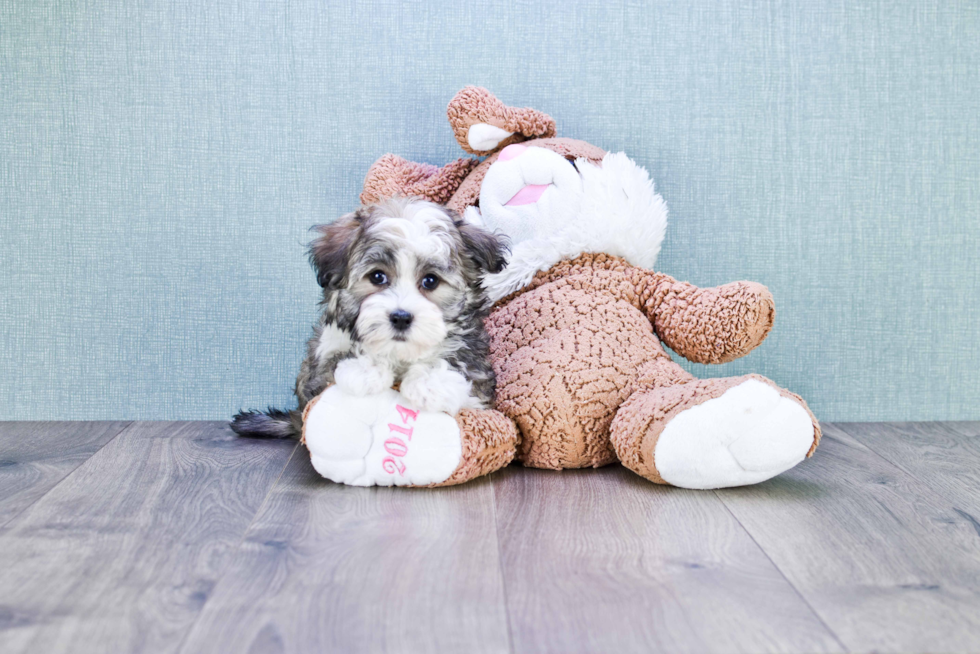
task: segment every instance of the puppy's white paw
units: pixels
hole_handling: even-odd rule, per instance
[[[360,357],[346,359],[338,363],[335,372],[335,382],[346,394],[359,397],[379,394],[393,385],[394,381],[394,375],[390,369],[377,365],[367,357]]]
[[[455,416],[461,408],[473,406],[474,401],[471,397],[472,383],[457,371],[450,368],[444,360],[432,365],[418,365],[412,366],[402,380],[401,392],[409,401],[418,406],[424,411],[445,412]]]
[[[352,397],[335,385],[325,391],[307,413],[304,428],[305,443],[310,452],[311,462],[318,473],[334,482],[360,486],[423,485],[443,482],[451,476],[459,465],[462,455],[460,431],[455,419],[442,413],[428,413],[409,406],[404,397],[390,388],[370,397]]]

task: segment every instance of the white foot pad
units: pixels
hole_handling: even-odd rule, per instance
[[[376,395],[357,397],[346,394],[336,385],[325,391],[306,417],[305,436],[314,468],[324,477],[338,483],[361,486],[424,485],[446,481],[458,467],[461,457],[461,442],[459,428],[454,418],[444,413],[419,412],[397,391],[389,388]]]
[[[758,380],[750,379],[728,390],[720,396],[682,412],[669,422],[660,436],[655,449],[655,467],[666,482],[679,487],[695,489],[713,489],[759,483],[790,469],[804,459],[814,441],[814,427],[806,410],[794,400],[781,396],[776,389]]]

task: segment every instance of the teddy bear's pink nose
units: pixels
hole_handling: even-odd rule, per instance
[[[527,146],[519,144],[512,144],[505,147],[499,154],[498,161],[507,161],[516,158],[528,149]]]

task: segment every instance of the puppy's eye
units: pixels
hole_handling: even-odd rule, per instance
[[[371,283],[377,286],[381,286],[386,284],[388,282],[388,278],[386,274],[380,270],[376,270],[369,274],[368,278]]]
[[[439,278],[434,275],[430,274],[422,278],[421,284],[424,289],[429,291],[434,290],[438,286],[440,282]]]

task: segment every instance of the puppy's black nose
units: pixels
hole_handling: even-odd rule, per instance
[[[407,311],[399,309],[391,313],[389,317],[391,323],[395,330],[400,332],[408,329],[413,321],[413,315]]]

